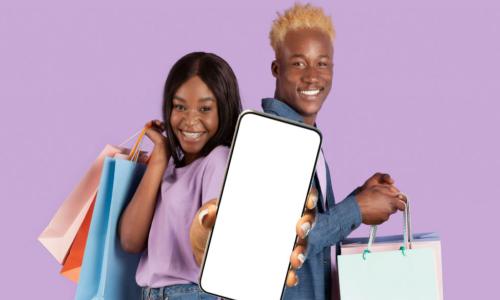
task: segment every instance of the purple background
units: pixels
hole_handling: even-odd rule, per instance
[[[71,299],[76,286],[58,274],[59,266],[36,239],[56,210],[106,143],[119,143],[136,131],[148,120],[160,117],[161,93],[166,75],[173,62],[185,53],[196,50],[212,51],[227,59],[238,75],[245,108],[259,108],[261,97],[272,96],[274,85],[269,66],[273,56],[267,37],[275,12],[290,6],[294,1],[185,1],[166,2],[90,1],[70,4],[66,1],[0,1],[0,128],[2,168],[0,181],[2,204],[0,211],[2,299],[33,296],[39,299]],[[319,125],[324,134],[326,156],[333,169],[335,192],[340,200],[375,171],[391,172],[401,190],[407,193],[413,202],[414,231],[438,231],[442,237],[445,295],[447,299],[491,298],[497,292],[498,246],[494,221],[498,214],[500,151],[500,77],[500,5],[498,1],[421,0],[415,1],[312,1],[333,15],[338,34],[335,49],[335,74],[333,90],[319,117]],[[385,234],[401,232],[401,215],[396,215],[380,230]],[[363,227],[354,234],[366,235],[369,228]]]

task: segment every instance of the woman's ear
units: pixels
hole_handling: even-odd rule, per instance
[[[277,60],[274,60],[271,65],[271,69],[273,77],[277,78],[279,75],[279,66]]]

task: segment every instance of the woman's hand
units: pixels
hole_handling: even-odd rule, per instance
[[[304,255],[307,247],[307,236],[313,225],[315,220],[315,212],[318,199],[318,193],[315,188],[311,188],[307,198],[306,207],[302,216],[296,224],[296,232],[298,236],[298,240],[290,257],[291,267],[287,276],[286,285],[290,287],[298,284],[298,279],[296,275],[296,269],[301,267],[305,259]],[[199,266],[202,263],[209,234],[215,224],[218,200],[214,199],[205,203],[197,212],[192,222],[190,230],[190,239],[193,252],[196,262]]]
[[[310,231],[314,225],[316,216],[316,207],[318,199],[318,190],[311,186],[306,202],[306,206],[302,216],[299,220],[296,225],[296,233],[298,238],[293,251],[292,252],[290,258],[291,267],[288,272],[286,280],[286,286],[291,287],[295,286],[299,283],[299,279],[296,274],[296,270],[301,267],[305,260],[305,254],[307,246],[307,237]]]
[[[146,132],[146,136],[153,142],[154,146],[149,163],[159,163],[166,164],[171,154],[168,143],[167,139],[163,133],[165,129],[164,123],[158,120],[153,120],[144,125],[148,128]]]
[[[207,202],[199,209],[194,218],[191,225],[190,230],[190,239],[192,248],[196,263],[200,266],[203,259],[204,254],[209,234],[213,227],[215,222],[217,209],[218,199],[214,199]]]

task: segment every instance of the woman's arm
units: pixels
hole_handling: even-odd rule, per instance
[[[132,199],[122,214],[119,225],[119,233],[121,245],[125,251],[133,253],[139,253],[145,249],[156,205],[157,196],[160,188],[162,179],[169,159],[169,153],[166,138],[161,134],[162,128],[160,121],[154,121],[152,126],[145,134],[152,140],[155,145],[148,164],[146,171]]]

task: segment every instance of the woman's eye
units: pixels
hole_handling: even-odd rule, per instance
[[[174,104],[174,109],[180,111],[184,111],[185,109],[184,105],[178,104]]]
[[[199,110],[202,112],[209,112],[211,109],[211,107],[206,106],[204,107],[203,107]]]

